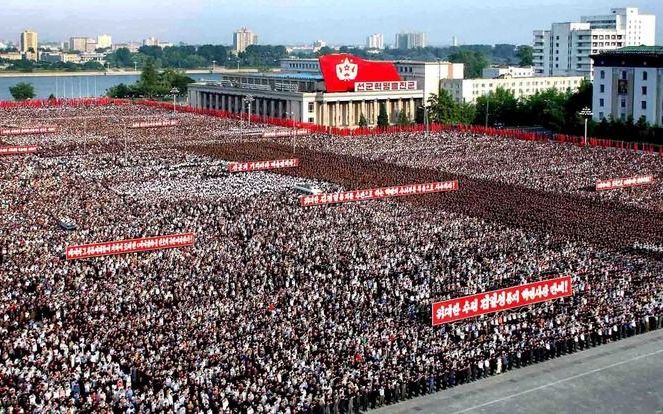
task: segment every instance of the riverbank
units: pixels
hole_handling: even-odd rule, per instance
[[[0,78],[23,78],[46,77],[66,77],[89,76],[140,76],[141,72],[139,71],[127,70],[111,70],[107,71],[78,71],[74,72],[58,71],[21,72],[10,72],[0,71]],[[234,73],[238,73],[237,69],[218,68],[213,71],[208,69],[186,70],[185,73],[191,75],[213,74]],[[255,73],[259,71],[256,69],[240,69],[239,72],[244,73]]]

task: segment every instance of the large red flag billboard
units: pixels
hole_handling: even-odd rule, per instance
[[[348,54],[332,54],[319,57],[319,61],[327,92],[351,92],[355,91],[355,83],[362,82],[393,82],[402,81],[393,62],[382,62],[370,61]]]
[[[458,298],[434,303],[432,305],[432,325],[435,326],[492,313],[503,311],[533,304],[552,300],[572,295],[572,281],[570,275],[559,278],[541,281],[503,289]]]

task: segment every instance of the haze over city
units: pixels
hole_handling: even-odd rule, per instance
[[[500,43],[529,44],[532,40],[532,29],[549,27],[550,22],[572,21],[581,15],[603,14],[611,7],[635,6],[650,14],[663,15],[663,2],[642,0],[627,2],[592,0],[581,2],[570,0],[512,0],[486,3],[482,0],[452,0],[436,2],[421,0],[408,1],[348,0],[247,0],[240,2],[209,0],[176,1],[172,0],[117,0],[113,1],[67,0],[4,0],[0,17],[0,39],[14,40],[21,31],[30,28],[38,31],[42,39],[48,41],[64,40],[75,34],[96,33],[110,33],[118,41],[138,40],[152,35],[171,42],[231,44],[231,34],[237,27],[246,26],[260,34],[260,44],[288,44],[309,43],[319,38],[333,44],[363,44],[366,35],[375,32],[384,32],[388,44],[392,42],[394,33],[401,31],[422,31],[427,33],[428,43],[432,45],[448,44],[455,35],[462,44],[483,43],[487,44]],[[663,25],[658,24],[657,38],[663,38]]]

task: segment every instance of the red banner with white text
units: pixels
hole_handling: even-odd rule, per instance
[[[4,128],[0,129],[0,135],[5,136],[27,135],[46,134],[54,133],[57,131],[55,127],[35,127],[31,128]]]
[[[320,205],[362,201],[394,197],[408,196],[425,194],[454,191],[458,190],[459,187],[458,180],[444,182],[437,182],[379,188],[332,193],[303,196],[299,198],[301,206],[316,206]]]
[[[566,276],[559,278],[541,281],[503,289],[453,299],[432,304],[432,325],[435,326],[470,318],[552,300],[573,295],[571,276]]]
[[[620,178],[608,180],[600,180],[596,182],[596,191],[602,191],[625,188],[653,184],[654,182],[654,177],[650,175],[651,176],[643,176],[624,178]]]
[[[183,233],[181,234],[176,234],[135,239],[106,242],[82,245],[66,246],[66,260],[73,260],[86,258],[139,252],[192,246],[194,242],[194,233]]]
[[[256,161],[244,162],[232,162],[228,164],[228,171],[232,173],[243,172],[260,171],[276,169],[299,167],[299,159],[284,159],[282,160]]]
[[[262,136],[264,138],[287,137],[298,136],[306,136],[310,135],[310,131],[305,129],[297,129],[299,130],[291,131],[293,130],[270,131],[263,133]]]
[[[34,153],[38,151],[38,146],[4,146],[0,148],[0,156],[5,155],[18,155]]]
[[[179,122],[176,120],[168,120],[164,121],[152,121],[138,122],[132,123],[129,127],[133,129],[146,128],[151,128],[170,127],[179,125]]]

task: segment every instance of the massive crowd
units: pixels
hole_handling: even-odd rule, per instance
[[[441,205],[390,200],[313,208],[300,208],[293,185],[303,181],[333,192],[346,184],[341,177],[323,182],[274,172],[227,174],[219,159],[187,151],[194,144],[237,144],[243,137],[227,133],[233,122],[180,114],[178,128],[127,131],[128,149],[116,144],[118,121],[129,122],[130,117],[166,117],[166,113],[136,108],[56,109],[43,115],[44,123],[62,122],[58,135],[32,138],[45,148],[38,155],[0,158],[0,413],[95,412],[134,413],[354,413],[503,372],[510,369],[663,326],[663,261],[655,257],[607,247],[554,232],[537,231],[446,210]],[[430,324],[430,302],[557,276],[572,275],[574,297],[434,328]],[[194,247],[72,261],[64,260],[64,248],[68,245],[192,231],[197,235]],[[36,109],[7,113],[17,125],[39,116]],[[74,221],[79,230],[68,232],[57,225],[62,216]],[[626,201],[656,210],[635,192]],[[658,162],[642,157],[639,172],[654,168]],[[521,170],[523,183],[539,172]],[[76,119],[95,115],[84,126]],[[330,145],[320,137],[313,137],[319,146]],[[88,143],[87,136],[110,140]]]

